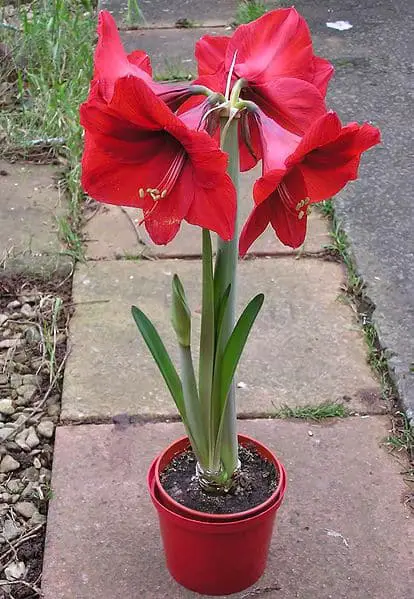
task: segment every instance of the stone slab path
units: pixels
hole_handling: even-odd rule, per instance
[[[64,254],[64,247],[59,238],[58,227],[58,219],[65,214],[66,208],[64,195],[58,192],[56,166],[29,164],[13,164],[0,159],[0,254],[1,270],[5,273],[20,271],[36,274],[48,274],[58,270],[62,275],[71,271],[72,263],[68,256]]]
[[[369,599],[412,599],[414,522],[400,505],[404,487],[393,457],[387,456],[380,444],[387,431],[388,417],[353,418],[329,426],[268,420],[253,420],[239,424],[241,432],[257,437],[274,450],[286,465],[288,473],[287,498],[278,516],[266,573],[251,591],[233,595],[240,599],[259,597],[291,599]],[[57,434],[52,485],[55,498],[50,502],[43,584],[44,599],[188,599],[199,596],[178,586],[165,570],[159,538],[155,513],[146,490],[145,475],[154,455],[183,432],[182,425],[161,423],[121,427],[102,425],[89,425],[60,428]]]
[[[284,405],[293,406],[341,401],[353,411],[382,413],[384,409],[379,387],[366,362],[365,350],[360,331],[353,319],[350,307],[338,300],[343,274],[341,266],[331,262],[286,257],[277,259],[259,259],[241,262],[239,269],[239,303],[244,306],[254,294],[263,291],[266,297],[265,304],[247,345],[237,377],[245,388],[239,389],[239,412],[245,416],[271,415]],[[130,305],[136,304],[152,319],[173,357],[177,362],[176,345],[170,321],[171,279],[176,271],[183,282],[193,314],[194,338],[198,338],[200,315],[200,287],[201,265],[198,261],[119,261],[92,262],[78,269],[74,281],[74,302],[76,309],[70,325],[72,350],[66,366],[62,403],[62,420],[79,421],[85,418],[100,420],[122,413],[144,418],[172,417],[177,412],[158,372],[131,319]]]
[[[240,431],[258,437],[279,455],[287,468],[289,481],[286,501],[281,509],[265,575],[253,588],[234,597],[245,599],[256,597],[315,599],[411,599],[414,582],[414,520],[403,500],[407,491],[400,473],[407,466],[388,454],[383,442],[390,429],[379,385],[366,364],[366,349],[355,315],[340,293],[345,273],[339,264],[327,261],[323,249],[330,240],[325,220],[314,214],[304,251],[298,255],[280,245],[269,233],[253,249],[259,257],[240,263],[240,300],[245,302],[251,295],[264,290],[267,300],[237,375]],[[73,285],[74,314],[70,324],[71,353],[65,371],[61,427],[57,431],[42,588],[46,599],[188,598],[197,596],[177,586],[165,570],[155,514],[145,488],[145,473],[154,456],[172,440],[183,433],[172,404],[131,320],[130,305],[137,304],[152,316],[175,355],[168,313],[172,274],[178,271],[186,286],[193,312],[195,334],[199,323],[200,248],[199,231],[185,227],[172,246],[156,249],[135,225],[137,213],[113,207],[102,207],[86,226],[87,262],[77,267]],[[155,70],[159,77],[175,73],[184,78],[194,73],[193,42],[205,32],[224,34],[234,12],[234,2],[201,2],[140,2],[150,29],[122,31],[127,50],[141,47],[152,53]],[[375,51],[359,36],[352,38],[325,28],[324,21],[350,18],[357,3],[349,1],[326,8],[315,2],[298,2],[316,32],[315,43],[319,51],[336,61],[338,75],[331,101],[344,117],[370,118],[359,95],[370,96],[370,77],[376,68],[380,74],[382,50]],[[354,415],[319,425],[304,421],[286,421],[274,417],[282,406],[318,405],[324,402],[342,402]],[[386,2],[364,4],[364,32],[376,27],[376,7]],[[205,26],[198,29],[171,29],[179,18],[187,18]],[[249,174],[242,183],[242,211],[249,211]],[[126,1],[106,0],[105,5],[119,15],[126,12]],[[369,187],[371,165],[375,158],[374,152],[362,172]],[[356,191],[346,192],[351,203]],[[353,88],[357,71],[360,85]]]

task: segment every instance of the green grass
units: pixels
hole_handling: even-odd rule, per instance
[[[83,196],[80,186],[80,159],[82,151],[82,134],[78,116],[79,104],[86,98],[92,73],[93,47],[96,23],[91,0],[37,0],[29,5],[19,7],[20,29],[0,28],[0,41],[8,47],[10,59],[1,63],[0,74],[1,80],[7,80],[12,91],[12,99],[0,112],[0,134],[1,146],[0,153],[3,157],[33,159],[36,151],[36,159],[46,162],[52,158],[57,159],[65,165],[66,171],[64,183],[70,202],[68,224],[61,226],[64,239],[71,239],[69,249],[80,245],[79,230],[81,219],[81,205]],[[34,144],[32,140],[44,140]],[[29,8],[33,16],[28,15]]]
[[[166,59],[165,58],[164,65],[161,70],[157,71],[154,76],[154,80],[159,81],[186,81],[195,79],[196,77],[193,73],[189,73],[179,62]]]
[[[331,220],[334,216],[334,208],[333,199],[323,201],[317,204],[317,206],[322,214],[327,218],[331,218]]]
[[[266,6],[263,1],[257,0],[242,0],[239,4],[237,10],[236,17],[235,21],[237,25],[246,24],[250,22],[255,20],[265,14],[268,10]]]
[[[275,417],[288,419],[289,418],[310,420],[319,421],[331,418],[343,418],[349,416],[350,412],[347,407],[340,403],[324,402],[318,405],[309,405],[294,407],[284,406],[276,412]]]

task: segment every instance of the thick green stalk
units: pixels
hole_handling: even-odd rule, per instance
[[[222,342],[225,345],[235,325],[236,309],[236,280],[238,256],[238,217],[236,216],[235,230],[233,238],[230,242],[225,242],[219,238],[217,242],[216,271],[215,276],[219,274],[216,286],[220,298],[224,294],[228,286],[231,285],[228,307],[224,316]],[[229,394],[222,433],[221,454],[221,459],[225,470],[230,477],[238,467],[238,449],[235,394],[235,385],[233,381]],[[221,144],[223,151],[229,155],[228,172],[236,189],[237,199],[239,195],[239,160],[238,137],[238,125],[239,119],[235,117],[227,129],[225,137]],[[221,129],[223,130],[227,122],[227,118],[222,118]],[[220,273],[216,272],[219,264]]]
[[[213,269],[212,248],[210,232],[207,228],[202,230],[202,310],[200,343],[199,370],[199,390],[201,407],[207,440],[208,454],[208,462],[201,465],[205,468],[211,465],[214,447],[214,432],[212,420],[212,386],[214,362],[215,340],[214,317],[214,290]]]

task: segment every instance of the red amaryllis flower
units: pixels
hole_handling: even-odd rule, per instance
[[[172,110],[176,110],[183,102],[191,96],[188,84],[170,85],[153,81],[151,64],[148,56],[143,50],[137,50],[127,55],[123,47],[115,21],[110,13],[102,10],[99,14],[97,31],[98,35],[98,42],[95,50],[94,61],[94,70],[93,81],[99,81],[102,96],[108,103],[111,99],[114,91],[116,79],[130,75],[132,75],[141,79],[151,88],[153,92],[167,103]]]
[[[226,173],[227,157],[207,133],[191,131],[151,90],[142,80],[132,75],[118,79],[115,83],[111,100],[106,102],[99,90],[99,83],[94,85],[89,99],[80,108],[81,122],[86,131],[85,149],[82,161],[82,187],[95,200],[120,205],[143,208],[145,225],[154,243],[166,244],[177,234],[182,220],[214,231],[226,241],[233,237],[236,206],[236,193],[230,178]]]
[[[359,125],[355,122],[343,127],[336,113],[330,112],[317,120],[296,145],[296,149],[288,156],[283,167],[280,167],[280,156],[272,157],[271,149],[264,162],[265,173],[256,182],[254,189],[254,198],[256,205],[243,228],[239,243],[240,255],[244,255],[252,244],[263,232],[270,223],[279,239],[286,245],[296,248],[302,244],[306,236],[307,217],[311,204],[330,198],[341,190],[347,182],[357,178],[361,153],[380,142],[380,133],[378,129],[368,124]]]
[[[229,73],[232,72],[231,86],[239,79],[243,79],[245,83],[240,98],[255,102],[267,115],[292,132],[302,134],[314,120],[326,111],[324,100],[328,83],[333,74],[333,67],[328,61],[314,55],[310,32],[305,21],[294,8],[271,11],[248,25],[240,25],[231,38],[205,36],[196,44],[196,57],[198,61],[199,77],[196,82],[224,94]]]

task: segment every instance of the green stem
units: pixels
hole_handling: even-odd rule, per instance
[[[217,243],[216,267],[215,278],[217,274],[216,290],[221,298],[230,284],[231,286],[227,309],[223,319],[223,328],[222,342],[224,347],[235,326],[236,306],[236,280],[238,256],[238,217],[236,216],[234,235],[232,241],[226,242],[218,238]],[[238,458],[237,419],[235,396],[235,385],[233,381],[229,394],[222,433],[221,458],[223,466],[230,478],[239,465]],[[227,153],[229,158],[228,172],[236,189],[237,199],[239,195],[239,160],[238,137],[238,125],[239,119],[236,118],[231,122],[222,145],[223,151]],[[223,118],[221,122],[221,129],[223,130],[228,120]],[[216,272],[219,267],[220,273]]]
[[[215,341],[214,316],[214,290],[212,248],[210,232],[208,229],[203,229],[202,234],[202,309],[200,343],[199,370],[199,388],[201,408],[203,414],[204,430],[206,431],[209,462],[201,465],[205,468],[211,464],[214,446],[214,430],[212,424],[212,386],[214,363]]]

